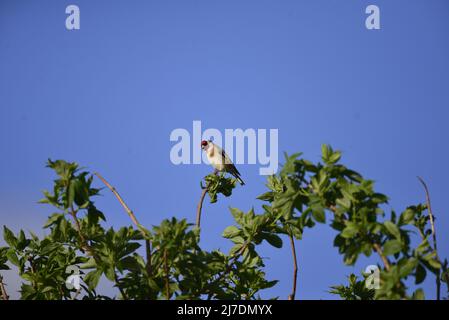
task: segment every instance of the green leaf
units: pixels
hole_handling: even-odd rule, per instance
[[[244,213],[240,210],[236,208],[231,208],[233,207],[229,208],[231,212],[231,213],[236,221],[236,222],[240,223],[242,220],[243,215],[244,217]]]
[[[434,259],[431,259],[427,260],[427,261],[431,267],[435,268],[436,269],[441,269],[441,264],[438,260]]]
[[[414,221],[415,213],[412,209],[408,208],[402,213],[399,220],[401,224],[410,224]]]
[[[422,289],[418,289],[413,293],[412,298],[414,300],[425,300],[425,298],[424,291]]]
[[[232,247],[229,253],[230,256],[231,254],[231,256],[235,254],[241,250],[243,245],[243,243],[238,243]]]
[[[55,289],[53,288],[55,287],[50,286],[47,286],[43,288],[40,292],[43,293],[50,292]]]
[[[51,215],[43,227],[43,228],[47,228],[52,225],[56,223],[65,216],[63,215],[65,214],[56,213]]]
[[[418,254],[423,254],[429,250],[430,248],[431,250],[430,245],[427,239],[426,237],[415,250]]]
[[[341,198],[338,198],[336,201],[336,203],[342,207],[343,209],[348,210],[350,209],[351,205],[351,200],[349,198],[345,197]]]
[[[239,236],[236,236],[232,238],[231,241],[237,244],[241,244],[245,243],[245,239],[243,237]]]
[[[404,265],[400,267],[400,276],[401,278],[406,277],[411,273],[412,273],[415,268],[419,265],[418,259],[414,258],[409,258]]]
[[[88,258],[90,259],[86,262],[80,265],[80,268],[83,269],[88,269],[95,268],[97,266],[96,262],[94,258]]]
[[[96,288],[101,277],[102,273],[102,271],[98,269],[88,273],[84,278],[84,282],[88,285],[89,289],[92,290]]]
[[[336,151],[329,157],[328,162],[332,164],[337,163],[341,158],[341,153],[342,152]]]
[[[239,235],[240,235],[240,231],[237,227],[233,226],[228,226],[224,231],[222,235],[225,238],[229,238],[227,239],[233,238]]]
[[[277,248],[281,248],[283,244],[283,242],[281,238],[278,235],[269,233],[265,233],[263,236],[265,240],[273,246]]]
[[[332,153],[332,149],[328,145],[324,144],[323,143],[321,147],[322,157],[323,161],[326,162],[328,161],[329,157]]]
[[[14,248],[17,246],[17,239],[14,235],[12,231],[10,230],[5,226],[4,227],[4,231],[3,235],[4,239],[8,245]]]
[[[400,241],[396,240],[389,240],[384,244],[384,248],[383,252],[386,256],[395,254],[401,251],[402,247],[402,245]]]
[[[351,238],[355,237],[359,231],[359,229],[358,225],[352,222],[348,221],[346,225],[346,226],[341,233],[341,237],[348,239]]]
[[[418,264],[418,265],[415,272],[415,284],[417,284],[417,285],[421,283],[425,280],[426,276],[426,269],[420,264]]]
[[[21,291],[21,299],[26,300],[24,299],[28,299],[31,297],[35,294],[35,290],[33,287],[33,286],[23,283],[22,282],[20,293]]]
[[[88,212],[87,216],[89,225],[94,225],[98,223],[99,219],[106,221],[106,219],[103,213],[96,208],[95,206],[91,205],[88,208]]]
[[[123,270],[138,271],[139,269],[139,265],[136,259],[132,256],[126,256],[126,257],[120,260],[117,267],[119,270]]]
[[[156,292],[160,291],[160,289],[156,282],[151,278],[148,278],[148,284],[151,289]]]
[[[385,220],[384,225],[389,233],[395,237],[396,239],[400,239],[401,235],[400,234],[399,227],[398,229],[397,225],[390,221],[386,221]]]
[[[267,201],[272,202],[274,199],[274,193],[270,191],[268,192],[267,192],[257,197],[257,199],[264,201]]]
[[[111,281],[115,281],[116,273],[115,275],[115,270],[113,266],[110,266],[106,268],[105,272],[105,276]]]
[[[312,211],[312,215],[315,220],[320,223],[325,223],[325,213],[324,208],[317,206],[315,207],[314,207]]]
[[[16,266],[20,266],[20,262],[17,256],[12,250],[8,250],[8,253],[7,251],[6,256],[10,262]]]
[[[25,234],[23,230],[20,230],[19,235],[18,241],[21,245],[22,244],[26,242],[26,238]]]
[[[73,204],[75,198],[76,190],[76,180],[72,180],[71,182],[70,180],[70,184],[67,190],[67,201],[65,205],[66,208],[70,208]]]
[[[75,196],[74,200],[77,205],[79,206],[83,206],[87,204],[89,200],[89,191],[88,187],[87,187],[83,176],[78,177],[74,182]]]

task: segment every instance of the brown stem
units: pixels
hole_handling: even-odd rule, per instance
[[[106,186],[115,196],[130,218],[133,223],[141,232],[145,240],[146,250],[146,259],[147,257],[146,270],[150,277],[152,272],[151,255],[151,241],[147,237],[145,233],[142,229],[142,225],[138,221],[134,213],[133,212],[124,201],[116,189],[104,178],[97,172],[93,174],[95,174]],[[119,289],[124,299],[128,299],[125,293],[118,284],[118,280],[116,276],[116,282]]]
[[[113,193],[116,197],[131,219],[134,224],[135,224],[140,230],[141,226],[136,217],[132,211],[126,204],[123,200],[122,198],[115,188],[110,184],[98,173],[94,173]]]
[[[79,221],[77,217],[77,214],[73,207],[72,207],[69,213],[72,217],[75,225],[75,228],[80,238],[82,244],[81,245],[83,249],[84,250],[86,246],[86,240],[84,236],[81,231],[81,226]]]
[[[167,255],[167,251],[168,250],[164,249],[164,253],[163,257],[164,261],[165,282],[166,296],[168,301],[170,299],[170,295],[169,280],[168,260]]]
[[[77,213],[72,206],[70,209],[70,212],[69,212],[73,219],[75,224],[75,228],[80,238],[81,242],[81,246],[82,250],[93,257],[94,257],[94,259],[98,261],[97,257],[94,252],[92,248],[89,245],[81,230],[81,226],[79,222],[79,220],[77,216]]]
[[[424,180],[420,177],[418,175],[418,180],[420,181],[424,188],[426,197],[426,203],[430,221],[432,234],[434,252],[438,261],[440,261],[438,254],[437,248],[436,229],[435,230],[434,216],[432,210],[430,196],[429,191],[427,185]],[[437,299],[438,300],[440,300],[440,295],[441,281],[440,276],[440,272],[439,268],[436,272],[436,285],[437,293],[436,291]]]
[[[3,300],[9,300],[9,296],[7,294],[4,283],[3,282],[3,278],[0,274],[0,286],[1,296]]]
[[[83,243],[83,245],[85,244],[85,240],[84,236],[81,232],[81,227],[78,219],[76,213],[72,207],[70,214],[72,217],[74,221],[76,230],[78,233]]]
[[[204,188],[203,189],[201,195],[200,200],[197,206],[196,224],[196,227],[199,228],[200,228],[201,216],[203,203],[208,190],[208,188],[206,187]]]
[[[288,300],[295,300],[296,291],[297,283],[297,270],[298,272],[297,259],[295,245],[293,235],[289,234],[290,241],[292,253],[293,261],[293,282],[292,293],[289,295]]]
[[[382,260],[386,270],[389,271],[390,271],[391,267],[390,263],[388,259],[383,253],[381,246],[377,243],[373,243],[373,247],[376,251]]]
[[[203,187],[201,183],[202,191],[199,202],[197,206],[196,223],[196,227],[199,228],[200,228],[201,216],[203,203],[206,195],[208,191],[209,186],[210,185],[206,184],[206,187]],[[215,175],[217,175],[219,172],[216,168],[213,173]]]
[[[151,260],[151,241],[147,238],[145,233],[142,229],[142,226],[138,221],[132,210],[129,208],[120,195],[116,189],[104,178],[97,172],[93,173],[105,184],[108,189],[110,189],[129,216],[136,227],[140,230],[142,234],[145,239],[146,251],[146,255],[147,259],[146,268],[148,275],[149,276],[151,276],[152,269]]]

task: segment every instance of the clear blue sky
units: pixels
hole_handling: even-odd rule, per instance
[[[449,257],[449,216],[447,211],[449,87],[449,5],[448,0],[344,1],[187,0],[179,1],[2,1],[0,8],[0,222],[14,229],[39,229],[53,209],[35,203],[41,198],[41,190],[51,186],[52,174],[44,165],[47,158],[73,160],[92,170],[98,170],[116,186],[144,225],[150,226],[172,216],[193,221],[200,192],[199,180],[211,171],[206,165],[174,166],[169,159],[171,131],[177,127],[191,130],[192,120],[202,120],[204,128],[279,128],[279,151],[302,151],[310,160],[319,160],[321,143],[328,143],[344,152],[343,162],[376,181],[378,190],[391,196],[391,208],[401,211],[408,205],[424,201],[423,191],[415,176],[421,175],[429,185],[437,221],[440,255]],[[359,273],[366,265],[378,262],[376,258],[363,259],[354,267],[346,267],[332,244],[335,232],[325,225],[306,231],[304,240],[298,243],[299,265],[298,299],[329,298],[328,286],[346,282],[345,276],[352,272]],[[240,165],[239,169],[247,185],[236,189],[232,197],[204,207],[202,245],[208,249],[229,249],[229,243],[220,237],[224,228],[232,223],[229,205],[247,211],[253,205],[258,211],[262,203],[254,199],[264,191],[265,177],[258,176],[258,165]],[[263,292],[262,297],[287,297],[291,286],[291,257],[288,247],[278,250],[264,245],[259,249],[266,260],[268,278],[281,280],[275,288]],[[117,227],[131,223],[112,195],[106,191],[96,204],[106,213],[109,225]],[[81,31],[65,30],[65,7],[73,2],[81,9]],[[381,30],[370,31],[365,28],[365,7],[370,4],[379,5],[381,12]],[[424,286],[430,298],[434,297],[434,279],[429,277]],[[12,272],[5,272],[10,289],[19,287]]]

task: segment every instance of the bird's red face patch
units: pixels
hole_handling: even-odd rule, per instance
[[[204,140],[201,142],[201,148],[205,148],[208,144],[208,142]]]

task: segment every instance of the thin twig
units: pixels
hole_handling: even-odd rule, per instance
[[[430,197],[428,188],[426,184],[422,178],[418,176],[419,177],[417,177],[423,186],[425,190],[426,198],[426,202],[430,220],[432,233],[433,240],[434,246],[435,251],[437,251],[437,244],[435,227],[434,220],[434,216],[432,211]]]
[[[81,230],[81,226],[79,222],[79,220],[77,216],[77,213],[72,206],[70,209],[70,212],[69,212],[73,219],[75,224],[75,228],[80,238],[81,242],[81,247],[83,251],[92,256],[96,261],[97,259],[97,258],[93,250],[89,245],[84,236]]]
[[[147,260],[146,269],[149,276],[151,275],[152,268],[151,263],[151,242],[150,240],[146,238],[146,233],[142,230],[142,226],[138,221],[134,213],[133,212],[124,201],[116,189],[103,177],[97,172],[93,173],[105,184],[108,189],[110,189],[129,216],[134,224],[141,232],[145,239],[146,251]]]
[[[90,255],[94,257],[95,260],[97,260],[96,256],[94,252],[87,242],[81,230],[81,226],[77,216],[77,210],[74,209],[73,204],[72,204],[69,209],[69,213],[72,217],[75,224],[75,228],[80,238],[81,242],[81,250],[83,253],[85,252]],[[69,188],[69,185],[66,185],[67,189]]]
[[[140,230],[141,226],[136,217],[132,211],[126,204],[123,200],[122,198],[115,188],[98,173],[94,173],[113,193],[116,197],[131,219],[134,224],[135,224]]]
[[[388,259],[383,253],[381,246],[377,243],[373,243],[373,247],[376,251],[382,260],[386,270],[389,271],[390,271],[391,267],[390,263]]]
[[[74,221],[76,230],[78,233],[83,243],[83,246],[85,243],[85,238],[81,231],[81,227],[75,211],[72,207],[70,213]]]
[[[293,261],[293,282],[292,293],[289,295],[288,300],[295,300],[296,291],[297,283],[297,270],[298,272],[297,259],[295,245],[294,239],[292,234],[289,234],[290,241],[292,253]]]
[[[428,188],[425,182],[422,178],[418,176],[418,180],[420,181],[424,188],[426,196],[426,203],[430,221],[432,234],[433,242],[433,246],[436,257],[439,262],[440,260],[438,256],[437,245],[436,232],[434,220],[434,216],[432,211],[431,204],[430,196]],[[436,272],[437,301],[438,300],[440,300],[440,294],[441,282],[440,276],[440,272],[439,268]]]
[[[146,270],[149,276],[151,276],[152,269],[151,258],[151,241],[147,237],[144,231],[142,225],[138,221],[134,213],[133,212],[124,201],[116,189],[103,177],[97,172],[93,173],[98,177],[115,196],[121,205],[125,210],[134,224],[140,231],[145,239],[146,253],[147,262],[146,265]],[[118,286],[123,296],[127,299],[126,296],[120,287]]]
[[[163,257],[164,261],[164,265],[165,279],[165,283],[166,295],[168,301],[170,298],[169,278],[168,261],[167,255],[167,251],[165,248],[164,251]]]
[[[202,191],[201,196],[199,202],[197,206],[196,223],[196,227],[199,228],[200,228],[201,218],[202,208],[205,197],[208,191],[209,185],[206,181],[206,185],[207,186],[203,187],[201,182]],[[213,173],[214,175],[218,175],[219,172],[216,168]]]
[[[0,275],[0,286],[1,296],[3,300],[9,300],[9,296],[7,294],[5,286],[3,282],[3,276]]]

